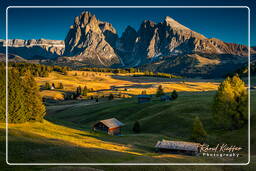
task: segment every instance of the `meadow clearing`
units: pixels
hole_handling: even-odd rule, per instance
[[[94,95],[101,96],[108,95],[111,93],[116,94],[120,93],[124,96],[129,97],[140,94],[144,90],[146,90],[147,94],[155,94],[158,86],[161,85],[164,87],[164,92],[170,92],[174,90],[179,91],[187,91],[191,92],[198,91],[209,91],[216,90],[221,80],[216,80],[194,79],[184,78],[180,79],[176,78],[168,78],[146,77],[133,77],[132,74],[143,74],[141,73],[129,73],[123,74],[103,73],[99,72],[79,71],[68,71],[67,75],[63,75],[59,73],[55,72],[50,73],[48,77],[37,77],[36,80],[39,86],[42,87],[44,86],[46,82],[53,83],[57,86],[60,82],[64,85],[64,89],[58,90],[59,89],[51,90],[44,90],[40,92],[42,96],[60,100],[64,98],[63,92],[72,91],[74,92],[78,86],[82,87],[87,86],[87,88],[93,88],[93,92],[89,93],[88,92],[88,96]]]

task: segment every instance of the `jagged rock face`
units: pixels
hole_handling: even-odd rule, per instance
[[[118,39],[116,43],[116,50],[119,55],[122,59],[123,64],[126,65],[131,65],[135,61],[137,60],[132,58],[133,54],[133,51],[135,43],[137,37],[137,33],[135,29],[130,26],[127,26],[127,27],[123,33],[121,37],[121,38]]]
[[[164,22],[156,23],[146,20],[142,23],[138,31],[135,43],[131,45],[129,51],[131,52],[129,58],[125,57],[123,59],[125,63],[129,63],[133,65],[140,65],[153,62],[161,57],[162,58],[184,54],[200,53],[211,54],[228,54],[242,56],[247,56],[248,50],[246,46],[242,45],[227,43],[224,42],[215,38],[209,39],[202,35],[182,25],[170,17],[166,17]],[[121,44],[125,44],[126,39],[121,39]],[[252,48],[252,52],[255,53],[255,52]],[[132,58],[133,62],[130,62]],[[128,60],[129,62],[125,62]]]
[[[70,28],[65,40],[65,49],[64,56],[72,56],[68,59],[73,60],[82,61],[88,64],[94,65],[105,66],[111,66],[115,64],[119,64],[120,62],[118,56],[111,45],[115,44],[115,39],[113,38],[115,34],[115,30],[109,23],[105,23],[97,20],[95,16],[88,12],[83,12],[81,15],[76,17],[74,23]]]
[[[15,54],[25,59],[54,59],[62,55],[64,51],[64,41],[59,40],[35,39],[27,40],[17,39],[13,39],[8,41],[8,53]],[[5,53],[5,48],[7,44],[6,40],[0,40],[0,51],[1,53]]]

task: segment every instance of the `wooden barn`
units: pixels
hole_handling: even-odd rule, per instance
[[[200,148],[201,144],[199,143],[189,142],[181,141],[177,141],[161,140],[163,141],[158,141],[156,145],[155,146],[157,152],[175,153],[180,153],[192,155],[198,155],[200,151]]]
[[[120,135],[121,133],[121,127],[125,125],[124,124],[116,119],[117,118],[112,118],[110,119],[102,120],[96,123],[93,127],[94,132],[95,131],[98,130],[106,132],[110,135]]]
[[[152,101],[151,100],[151,95],[138,95],[138,103],[144,103]]]
[[[163,101],[168,101],[172,100],[172,97],[168,95],[162,95],[161,97],[160,95],[160,100]]]

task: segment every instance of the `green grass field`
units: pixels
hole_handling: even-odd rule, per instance
[[[233,131],[216,130],[212,122],[211,106],[215,92],[207,91],[209,92],[179,92],[178,100],[166,102],[161,102],[155,97],[151,103],[138,104],[136,98],[118,99],[111,101],[104,101],[97,104],[86,105],[81,102],[53,105],[47,107],[48,111],[44,122],[38,123],[9,124],[9,163],[20,163],[35,162],[44,163],[48,162],[55,163],[64,163],[69,162],[78,163],[97,162],[102,163],[106,162],[117,163],[172,163],[179,162],[179,163],[231,162],[236,163],[241,162],[246,163],[248,146],[247,137],[247,127]],[[237,159],[222,159],[190,156],[184,155],[155,153],[154,146],[158,140],[166,139],[175,140],[183,140],[190,141],[190,136],[192,125],[192,121],[195,116],[199,116],[202,121],[209,136],[207,143],[215,145],[218,143],[225,143],[232,144],[243,147],[242,156]],[[252,135],[251,138],[251,164],[248,166],[155,166],[89,166],[89,168],[95,168],[105,170],[144,170],[185,170],[247,170],[254,170],[256,166],[256,150],[255,146],[256,138],[254,133],[256,120],[256,90],[251,91],[251,128]],[[100,133],[95,133],[91,131],[91,126],[99,120],[115,117],[126,124],[122,131],[123,136],[111,136]],[[4,164],[0,167],[4,170],[60,170],[64,169],[75,170],[88,170],[88,166],[72,166],[68,167],[54,166],[9,166]],[[0,127],[0,159],[2,164],[5,159],[5,127],[2,123]],[[134,134],[131,130],[133,123],[138,119],[141,124],[141,134]]]

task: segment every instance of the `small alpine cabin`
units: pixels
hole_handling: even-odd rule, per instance
[[[117,118],[109,118],[111,119],[102,120],[98,122],[93,126],[93,130],[95,131],[97,130],[101,131],[106,132],[110,135],[120,135],[121,133],[121,127],[125,125],[124,124],[116,119]]]
[[[168,95],[162,95],[161,97],[160,95],[160,100],[163,101],[168,101],[172,100],[172,97]]]
[[[155,146],[157,152],[174,153],[181,153],[191,155],[198,155],[200,152],[200,148],[201,144],[199,143],[189,142],[181,141],[177,141],[161,140],[163,141],[158,141],[156,145]]]
[[[144,103],[152,101],[151,100],[151,96],[149,95],[138,95],[138,103]]]

